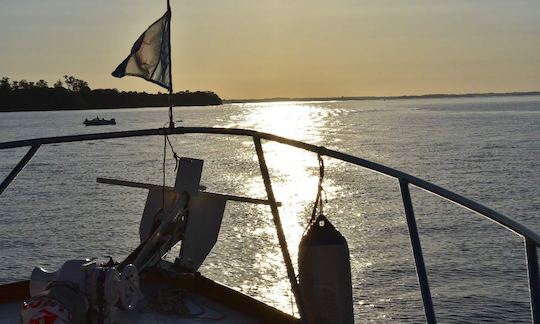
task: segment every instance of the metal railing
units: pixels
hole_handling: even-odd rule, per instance
[[[320,146],[310,144],[267,133],[244,129],[201,127],[176,127],[89,134],[41,138],[0,143],[0,150],[5,149],[30,146],[30,149],[0,185],[0,195],[24,168],[38,150],[41,145],[121,138],[181,134],[214,134],[244,136],[252,137],[254,142],[268,198],[291,285],[301,316],[303,312],[296,279],[279,219],[278,207],[273,194],[261,144],[261,139],[277,142],[316,153],[322,156],[326,156],[366,168],[397,179],[400,187],[421,292],[427,323],[437,323],[431,295],[426,268],[423,257],[409,186],[413,185],[430,193],[437,195],[483,216],[512,231],[524,238],[528,273],[532,318],[533,323],[540,323],[540,273],[538,267],[537,247],[540,246],[540,235],[516,221],[483,205],[429,182],[392,168],[367,160]]]

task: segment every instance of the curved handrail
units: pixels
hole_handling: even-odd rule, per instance
[[[495,222],[532,241],[540,247],[540,235],[522,224],[494,210],[449,190],[401,171],[388,167],[384,165],[324,147],[318,146],[268,133],[245,129],[206,127],[177,127],[175,128],[160,128],[139,130],[64,136],[38,138],[34,139],[13,141],[0,143],[0,150],[4,149],[58,143],[63,143],[109,139],[148,136],[170,134],[212,134],[246,136],[254,137],[277,142],[348,162],[412,184],[424,190],[439,196],[482,215]]]

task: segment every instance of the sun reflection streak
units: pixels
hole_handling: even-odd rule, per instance
[[[230,119],[232,123],[224,127],[235,127],[252,128],[257,130],[295,139],[318,143],[322,138],[321,130],[325,125],[328,112],[324,109],[316,105],[310,103],[296,102],[274,102],[270,103],[244,104],[242,106],[244,113]]]
[[[273,190],[277,200],[282,203],[279,212],[293,264],[296,264],[299,243],[311,212],[311,208],[316,194],[318,178],[318,163],[316,154],[274,142],[263,142],[263,149],[272,182]],[[327,111],[310,104],[294,102],[280,102],[252,105],[246,104],[245,113],[232,120],[233,124],[228,127],[250,128],[304,141],[319,144],[323,143],[323,133]],[[287,312],[291,312],[291,307],[295,310],[295,304],[291,305],[292,295],[279,246],[276,239],[274,245],[259,253],[255,256],[257,261],[253,266],[258,273],[268,277],[268,272],[276,274],[272,277],[264,278],[268,285],[258,288],[264,300]],[[266,193],[264,185],[260,175],[256,175],[245,183],[247,194],[257,197],[265,197]],[[262,232],[276,235],[274,226],[270,220],[266,228],[256,228],[252,231],[254,235]],[[269,208],[265,206],[259,209],[261,217],[271,217]],[[324,182],[325,189],[330,195],[336,189],[330,182]],[[257,162],[257,155],[252,157]]]

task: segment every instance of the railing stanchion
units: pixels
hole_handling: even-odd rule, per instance
[[[267,198],[270,204],[273,220],[286,267],[287,273],[296,302],[301,319],[304,324],[306,319],[300,289],[296,277],[294,269],[288,249],[286,240],[280,219],[277,203],[273,191],[269,174],[261,144],[261,140],[259,137],[253,136],[253,140],[255,145],[256,151],[258,158],[260,170],[262,175],[267,194]]]
[[[427,323],[436,323],[436,319],[431,296],[426,269],[424,261],[417,227],[415,218],[408,184],[405,180],[399,179],[400,187],[404,206],[411,243],[416,266],[416,269],[423,301],[426,318]]]
[[[531,239],[525,238],[525,243],[527,260],[529,283],[530,294],[531,300],[531,308],[533,323],[540,323],[540,283],[538,263],[537,246]]]
[[[0,185],[0,196],[9,185],[24,168],[34,155],[36,153],[40,146],[40,144],[34,144],[25,155],[8,175]]]

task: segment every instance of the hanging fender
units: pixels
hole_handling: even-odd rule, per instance
[[[324,324],[328,323],[354,323],[350,261],[349,250],[346,240],[324,215],[319,215],[311,225],[301,240],[298,253],[299,284],[308,323]]]

